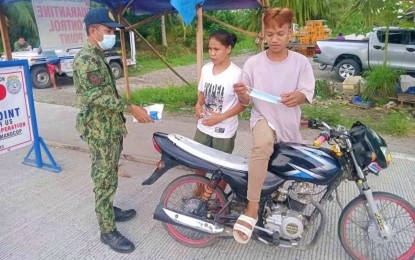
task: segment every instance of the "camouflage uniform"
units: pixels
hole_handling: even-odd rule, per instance
[[[116,89],[115,81],[108,65],[105,61],[103,52],[89,43],[88,45],[76,54],[73,65],[74,71],[74,83],[81,108],[76,120],[76,128],[82,138],[88,144],[92,161],[92,167],[91,176],[94,182],[95,204],[95,209],[102,234],[115,231],[113,204],[114,196],[117,188],[118,180],[118,163],[122,147],[123,138],[127,133],[125,125],[125,120],[122,111],[130,105],[120,98]]]
[[[30,45],[26,42],[22,45],[21,46],[17,40],[14,44],[14,51],[17,52],[26,51],[27,49]]]

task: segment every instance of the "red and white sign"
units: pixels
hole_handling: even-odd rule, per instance
[[[51,49],[65,49],[83,47],[87,42],[86,32],[84,26],[83,20],[90,7],[90,0],[32,0],[34,12],[39,33],[41,45],[44,50]]]
[[[33,139],[29,105],[23,67],[7,67],[1,69],[0,74],[0,154],[23,147],[32,143]]]

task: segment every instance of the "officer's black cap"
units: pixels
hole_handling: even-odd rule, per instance
[[[88,26],[92,24],[99,24],[104,25],[111,28],[125,28],[125,26],[121,24],[115,22],[115,19],[113,15],[110,11],[105,8],[94,8],[89,11],[86,15],[84,19],[85,26]]]

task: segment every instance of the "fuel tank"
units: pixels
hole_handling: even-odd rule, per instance
[[[321,185],[326,185],[336,179],[342,172],[341,164],[337,158],[333,156],[331,150],[324,148],[317,148],[310,146],[294,143],[280,143],[275,145],[274,150],[269,162],[268,171],[283,179],[288,180],[304,181]]]

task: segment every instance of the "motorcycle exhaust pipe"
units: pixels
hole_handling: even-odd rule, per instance
[[[199,218],[195,216],[190,216],[184,213],[180,213],[173,210],[162,207],[162,205],[157,205],[153,218],[154,219],[161,221],[165,223],[183,227],[191,229],[195,231],[203,232],[209,234],[217,234],[226,233],[228,230],[225,231],[225,226],[212,222],[206,221],[206,219]]]

